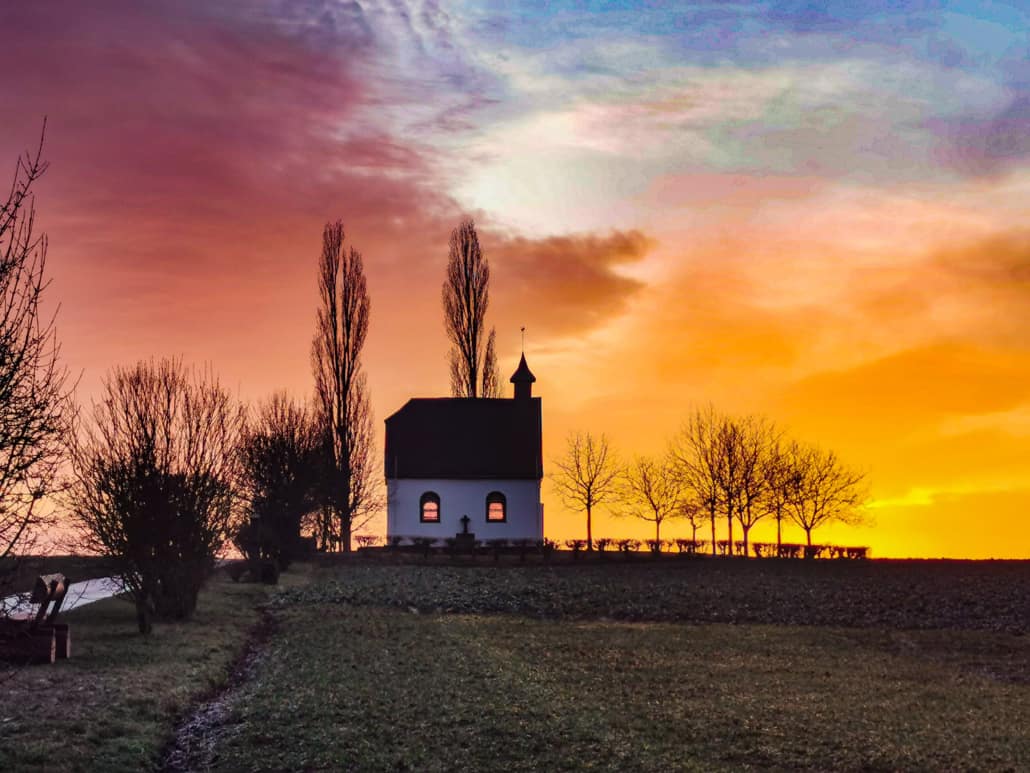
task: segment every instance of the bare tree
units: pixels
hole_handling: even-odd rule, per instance
[[[760,416],[749,415],[739,418],[730,418],[729,423],[737,427],[735,450],[738,456],[736,464],[738,489],[735,516],[742,530],[743,556],[748,557],[749,533],[753,526],[769,514],[764,504],[768,479],[766,470],[771,458],[771,451],[778,438],[778,431],[769,420]]]
[[[355,249],[344,247],[344,229],[341,220],[325,225],[318,277],[319,304],[312,354],[316,393],[318,425],[321,429],[328,469],[324,482],[324,506],[340,528],[334,537],[344,551],[351,551],[351,531],[368,520],[381,505],[381,497],[375,472],[373,419],[365,375],[361,369],[361,352],[368,333],[370,304],[361,254]]]
[[[623,513],[655,524],[655,541],[660,540],[660,527],[665,520],[682,516],[683,483],[671,459],[658,459],[642,456],[636,458],[624,471],[621,480],[620,500],[627,509]]]
[[[741,505],[742,489],[742,466],[744,462],[744,439],[741,425],[725,416],[720,423],[716,441],[717,467],[717,481],[720,494],[720,499],[727,525],[727,549],[730,555],[734,554],[733,521],[738,509]]]
[[[709,406],[704,409],[697,409],[685,422],[670,444],[670,455],[680,480],[696,501],[708,515],[711,528],[711,554],[716,555],[716,522],[722,490],[720,486],[720,468],[721,458],[719,442],[725,419]]]
[[[500,397],[500,383],[496,359],[494,329],[485,337],[485,316],[489,303],[490,263],[483,257],[474,222],[466,217],[450,235],[447,274],[442,290],[446,333],[452,345],[449,356],[452,395],[459,397]]]
[[[833,451],[825,450],[815,446],[797,446],[790,456],[790,467],[787,476],[786,509],[789,519],[805,531],[808,546],[812,545],[812,531],[821,525],[834,521],[850,524],[861,523],[864,518],[860,508],[866,500],[867,494],[864,484],[864,474],[844,466]]]
[[[696,544],[697,540],[697,533],[704,523],[708,515],[705,508],[697,500],[693,492],[688,489],[683,493],[680,503],[680,516],[690,524],[692,531],[691,542]],[[684,485],[684,489],[688,488]]]
[[[152,612],[163,618],[183,619],[192,616],[200,588],[214,564],[214,558],[231,534],[239,483],[239,445],[246,423],[246,411],[221,387],[211,373],[186,370],[179,360],[142,362],[130,368],[116,368],[105,381],[103,399],[93,405],[91,420],[73,436],[70,451],[72,480],[65,500],[79,531],[81,548],[110,558],[124,586],[135,601],[140,632],[150,633]]]
[[[4,596],[3,587],[15,570],[18,556],[29,551],[49,519],[42,509],[43,500],[58,489],[58,471],[71,414],[67,371],[60,363],[54,318],[41,316],[40,303],[49,281],[46,277],[47,237],[35,232],[35,200],[32,189],[48,167],[42,156],[44,127],[37,150],[18,157],[10,190],[0,207],[0,597]]]
[[[248,425],[241,444],[242,492],[249,519],[241,531],[239,541],[248,553],[256,552],[265,557],[275,558],[283,569],[297,556],[302,519],[317,508],[317,475],[319,468],[320,438],[312,413],[303,405],[289,398],[285,392],[276,392],[268,401],[260,403]]]
[[[787,507],[792,479],[793,461],[800,452],[800,446],[794,441],[785,444],[780,438],[775,438],[770,448],[763,470],[764,484],[761,496],[761,505],[769,516],[776,521],[777,556],[782,551],[782,524],[787,515]]]
[[[603,434],[597,437],[589,433],[576,432],[568,436],[565,456],[554,461],[557,472],[552,475],[552,484],[567,508],[586,512],[587,542],[589,551],[593,551],[592,528],[592,515],[594,508],[613,499],[618,494],[621,469],[616,454],[611,450],[607,437]]]

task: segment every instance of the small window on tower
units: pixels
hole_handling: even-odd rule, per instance
[[[420,522],[436,523],[440,522],[440,497],[434,492],[425,492],[420,499]]]
[[[501,492],[491,492],[486,499],[486,518],[487,522],[506,522],[506,498]]]

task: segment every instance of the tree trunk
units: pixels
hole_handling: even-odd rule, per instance
[[[351,489],[352,485],[351,454],[350,443],[345,441],[343,445],[343,458],[341,462],[343,469],[343,506],[340,517],[340,531],[343,553],[351,553],[351,540],[352,512]]]
[[[590,505],[587,505],[586,511],[587,521],[587,548],[588,552],[593,552],[592,527],[592,509]]]
[[[782,547],[781,530],[782,516],[778,508],[776,517],[777,527],[777,556],[779,556]]]
[[[732,556],[734,554],[733,531],[733,513],[732,508],[728,510],[727,519],[728,528],[727,545],[728,555]]]
[[[661,521],[656,518],[656,543],[660,542],[660,525]],[[659,549],[656,544],[656,552],[660,552]]]
[[[716,525],[716,518],[715,511],[711,509],[710,513],[711,535],[712,553],[713,557],[717,555]]]
[[[749,558],[748,545],[748,541],[749,527],[742,525],[743,539],[743,555],[745,558]]]
[[[139,632],[144,635],[150,635],[152,632],[152,624],[149,600],[148,596],[141,599],[136,599],[136,607],[137,621]]]

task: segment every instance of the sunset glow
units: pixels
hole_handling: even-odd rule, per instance
[[[524,325],[527,355],[543,405],[545,473],[571,430],[604,431],[623,455],[658,453],[691,409],[711,403],[726,413],[765,413],[794,436],[832,448],[869,477],[873,526],[821,528],[818,538],[871,547],[874,556],[1030,558],[1030,18],[1025,3],[677,3],[485,2],[272,0],[168,2],[43,0],[0,6],[0,162],[11,172],[17,154],[37,142],[44,115],[49,172],[37,187],[38,228],[49,235],[50,298],[64,355],[87,404],[108,368],[168,354],[208,364],[246,401],[284,387],[297,397],[310,395],[317,265],[323,224],[339,217],[365,262],[373,313],[364,361],[378,425],[410,397],[449,394],[441,295],[449,232],[465,213],[474,217],[492,273],[488,324],[496,326],[503,382],[517,366]],[[557,540],[585,536],[583,516],[564,510],[545,479],[546,535]],[[595,514],[594,535],[651,537],[652,525],[615,519],[604,508]],[[670,521],[662,536],[689,536],[689,527]],[[775,532],[764,522],[754,532],[759,540]]]

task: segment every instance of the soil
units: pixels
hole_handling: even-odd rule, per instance
[[[275,631],[276,621],[268,609],[263,609],[261,619],[249,636],[247,645],[232,666],[230,678],[221,688],[199,703],[176,729],[172,740],[162,754],[159,769],[163,773],[181,773],[211,769],[217,761],[218,742],[227,725],[233,703],[242,686],[251,678],[259,667],[268,641]]]
[[[359,557],[326,570],[327,580],[285,592],[277,604],[331,601],[457,613],[509,613],[549,619],[563,618],[808,625],[894,629],[959,629],[1000,631],[1021,635],[1030,631],[1030,561],[862,560],[799,560],[665,557],[628,560],[613,554],[607,558],[529,565],[481,563],[422,564],[364,561]]]

